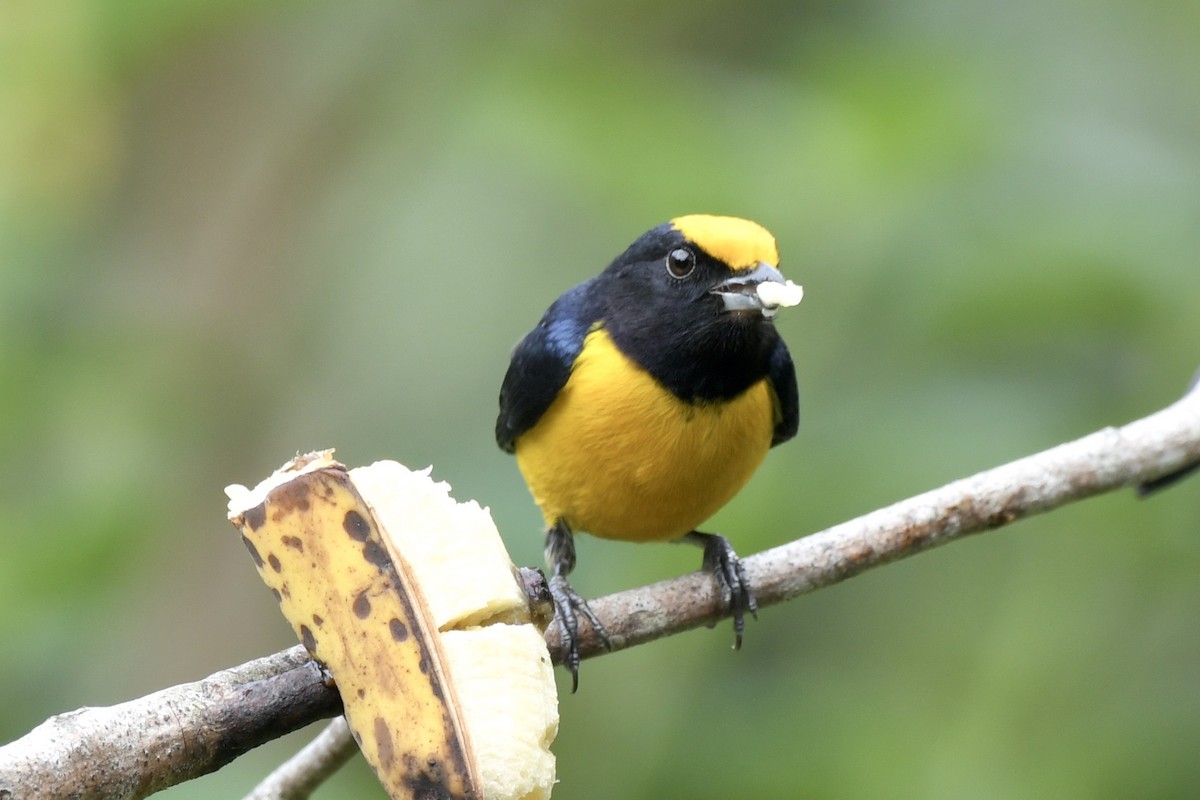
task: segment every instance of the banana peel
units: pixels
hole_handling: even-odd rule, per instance
[[[230,519],[239,530],[259,572],[304,646],[330,672],[342,696],[347,721],[364,755],[391,798],[439,797],[484,800],[540,800],[548,798],[556,777],[550,745],[559,725],[556,689],[542,633],[551,613],[544,597],[530,601],[535,578],[514,568],[488,512],[473,502],[459,504],[449,497],[449,487],[391,461],[348,470],[325,451],[294,458],[253,489],[228,487]]]

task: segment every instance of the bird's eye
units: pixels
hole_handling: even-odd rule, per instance
[[[694,253],[685,248],[678,248],[671,251],[666,258],[666,263],[667,269],[671,276],[678,279],[684,278],[691,274],[696,265],[696,259]]]

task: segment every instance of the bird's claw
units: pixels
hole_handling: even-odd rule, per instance
[[[753,617],[757,617],[757,604],[745,571],[742,561],[726,538],[717,534],[705,534],[695,533],[704,546],[703,568],[713,573],[720,591],[722,608],[729,613],[733,620],[735,635],[734,649],[741,649],[745,624],[744,616],[747,611]]]
[[[564,665],[572,675],[572,694],[578,689],[578,673],[580,662],[580,639],[578,618],[581,614],[588,622],[605,649],[611,649],[611,643],[606,630],[585,599],[573,590],[563,575],[555,574],[549,579],[549,589],[554,607],[564,653]]]

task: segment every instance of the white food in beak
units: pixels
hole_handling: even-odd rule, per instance
[[[803,287],[789,280],[784,283],[780,283],[773,281],[764,281],[758,284],[756,288],[757,295],[765,310],[774,310],[781,307],[790,307],[798,305],[803,297]]]

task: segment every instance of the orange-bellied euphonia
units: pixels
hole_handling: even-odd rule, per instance
[[[759,224],[735,217],[692,215],[678,218],[647,231],[601,273],[561,295],[516,348],[501,388],[496,436],[500,448],[512,453],[547,523],[546,557],[552,572],[550,585],[569,668],[576,682],[579,663],[577,613],[585,615],[606,645],[608,636],[583,599],[566,582],[576,562],[573,531],[634,542],[686,540],[704,547],[703,567],[715,575],[724,605],[734,618],[736,648],[741,644],[745,612],[756,613],[755,601],[739,558],[725,537],[695,530],[740,490],[773,446],[793,438],[798,426],[798,392],[792,359],[771,320],[778,307],[798,303],[802,291],[781,276],[776,239]]]

